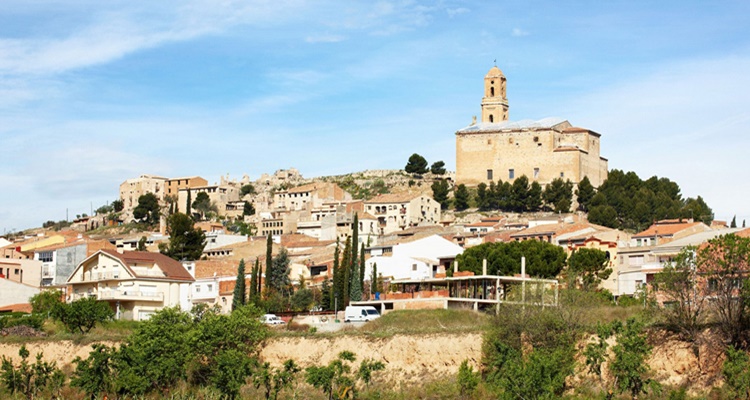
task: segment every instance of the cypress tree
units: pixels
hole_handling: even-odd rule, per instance
[[[267,237],[266,256],[266,262],[265,277],[266,275],[265,283],[266,295],[268,295],[268,291],[270,287],[270,283],[269,274],[271,270],[272,264],[272,237],[270,232]]]
[[[737,228],[736,218],[736,214],[731,221],[730,226],[730,228]]]
[[[248,302],[255,302],[257,293],[258,286],[257,282],[258,278],[258,260],[256,257],[256,261],[252,269],[250,283]]]
[[[256,301],[259,299],[262,292],[262,272],[259,260],[257,257],[256,260],[255,267],[257,271],[256,274],[256,283],[255,281],[256,289]]]
[[[353,271],[357,268],[359,242],[358,235],[358,214],[355,212],[352,227],[352,240],[351,244],[352,246],[351,250],[352,252],[351,260],[350,260],[352,264],[351,269]],[[358,278],[360,274],[354,274],[353,272],[352,276]]]
[[[359,275],[360,287],[364,289],[365,267],[365,250],[364,243],[362,243],[360,247],[359,262]]]
[[[343,291],[341,296],[342,300],[342,308],[349,303],[349,292],[351,285],[351,238],[347,237],[344,248],[342,260],[340,267],[342,271],[343,279]]]
[[[354,267],[352,271],[352,281],[350,287],[350,293],[349,293],[351,301],[362,301],[362,287],[360,283],[359,275],[358,260],[354,260],[352,263]]]
[[[377,264],[373,262],[373,267],[372,269],[370,291],[373,295],[378,292],[378,281],[377,268]]]
[[[238,269],[235,287],[234,289],[233,296],[232,310],[246,304],[245,281],[245,264],[244,259],[241,259]]]
[[[187,190],[186,213],[186,214],[190,216],[192,216],[191,207],[192,207],[191,192],[189,188]]]
[[[343,304],[343,287],[344,289],[343,279],[344,277],[342,273],[339,260],[340,250],[340,244],[338,238],[334,252],[333,267],[333,290],[331,290],[331,306],[336,306],[336,301],[339,304]]]

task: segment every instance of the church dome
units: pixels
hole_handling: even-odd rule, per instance
[[[486,78],[497,77],[504,77],[504,76],[503,72],[496,66],[493,66],[489,71],[486,76]]]

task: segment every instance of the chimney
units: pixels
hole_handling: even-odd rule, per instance
[[[522,256],[521,261],[521,274],[523,278],[526,278],[526,260],[524,256]]]
[[[458,272],[458,262],[456,261],[454,261],[454,266],[453,270],[454,274]]]
[[[487,259],[483,259],[482,268],[482,275],[487,275]]]

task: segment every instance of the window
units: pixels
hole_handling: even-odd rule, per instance
[[[489,122],[492,123],[494,122],[494,117],[493,115],[489,115]]]
[[[200,285],[196,285],[196,293],[200,293],[201,291],[201,287]]]
[[[492,169],[488,169],[487,172],[487,180],[493,180],[493,171]]]
[[[213,290],[213,286],[212,284],[208,284],[207,286],[207,290],[208,292],[212,292]]]
[[[494,87],[491,87],[490,90],[490,97],[495,97],[495,91]]]
[[[40,252],[39,255],[39,261],[46,262],[52,262],[53,260],[53,252],[49,251],[44,251],[46,252]]]
[[[416,271],[417,269],[417,264],[413,264],[412,267],[412,271]]]
[[[534,179],[538,179],[539,175],[539,168],[534,168],[534,170],[533,175]]]
[[[514,179],[515,174],[514,169],[509,169],[509,175],[508,173],[509,179]]]
[[[560,172],[560,178],[564,178],[564,172]]]

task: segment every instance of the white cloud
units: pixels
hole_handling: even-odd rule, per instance
[[[719,59],[675,62],[645,73],[633,72],[623,77],[625,82],[571,99],[569,103],[558,107],[554,114],[566,116],[574,124],[596,130],[602,134],[602,155],[610,159],[609,167],[636,171],[642,178],[656,175],[668,177],[681,185],[683,197],[702,195],[720,219],[730,219],[733,214],[750,215],[746,200],[750,195],[750,170],[741,166],[750,145],[750,136],[746,135],[750,114],[746,107],[750,102],[750,79],[746,73],[750,68],[750,57],[733,57]]]
[[[308,36],[305,38],[305,42],[314,44],[317,43],[336,43],[345,40],[345,37],[341,35],[316,35],[312,36]]]
[[[472,10],[469,10],[471,9],[460,7],[456,8],[448,8],[447,7],[446,12],[450,18],[452,18],[456,16],[468,13]]]
[[[519,37],[528,36],[529,34],[529,32],[521,29],[522,28],[513,28],[511,34],[514,37]]]

